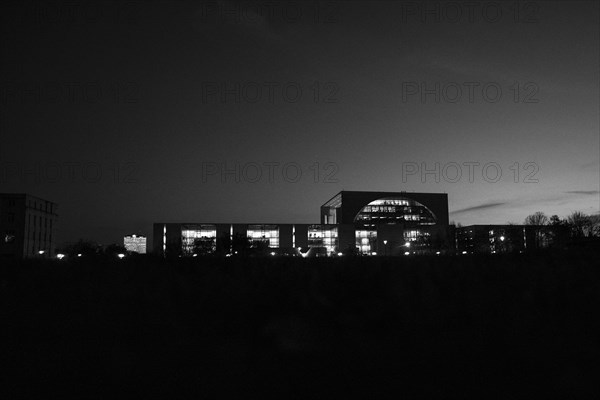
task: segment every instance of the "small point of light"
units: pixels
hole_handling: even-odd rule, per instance
[[[234,254],[238,254],[237,250],[236,252],[235,250]]]
[[[43,250],[41,250],[37,252],[41,255],[42,255],[46,252]]]
[[[275,256],[275,252],[271,252],[271,254],[270,252],[271,256]]]
[[[225,257],[231,257],[231,254],[229,253],[225,255],[227,256]]]
[[[410,255],[410,252],[405,252],[404,255]]]
[[[193,257],[197,257],[198,255],[194,253],[193,256]]]
[[[121,259],[125,257],[125,254],[121,253],[120,253],[116,256]]]
[[[56,256],[59,260],[64,258],[66,256],[63,254],[57,254],[57,256]]]
[[[387,242],[387,240],[383,240],[384,245],[387,245],[388,240]]]
[[[505,237],[504,236],[500,236],[500,240],[503,241],[505,240]]]
[[[410,242],[406,242],[405,245],[406,247],[410,247]]]
[[[78,252],[77,257],[81,257],[82,255],[83,254],[79,253]]]
[[[462,254],[467,254],[467,251],[463,251]]]
[[[344,253],[340,252],[336,254],[339,256],[343,256],[343,254]]]
[[[300,251],[302,250],[302,247],[300,247],[296,248]]]
[[[437,250],[436,255],[440,255],[440,251],[438,251]]]
[[[374,256],[378,255],[377,254],[377,252],[372,252],[371,254]]]

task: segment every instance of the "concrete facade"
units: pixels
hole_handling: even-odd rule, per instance
[[[55,254],[56,237],[58,216],[58,207],[56,203],[26,194],[0,194],[0,258],[28,258],[51,257]]]

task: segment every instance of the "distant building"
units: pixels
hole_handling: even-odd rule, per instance
[[[525,225],[470,225],[456,228],[455,241],[456,239],[456,249],[459,254],[495,254],[521,252],[545,248],[549,246],[549,239],[552,233],[551,229],[547,226]]]
[[[53,257],[55,251],[57,220],[57,204],[43,199],[26,194],[5,194],[0,194],[0,258],[9,258]]]
[[[454,251],[453,227],[448,223],[448,194],[422,193],[341,191],[320,207],[321,223],[305,224],[254,223],[246,224],[212,223],[155,223],[153,231],[153,247],[155,254],[189,256],[218,253],[222,254],[235,253],[236,242],[245,241],[248,246],[275,254],[332,255],[348,252],[370,255],[398,255]]]
[[[146,254],[146,248],[147,240],[145,236],[140,236],[133,234],[135,235],[125,236],[124,239],[124,247],[129,251],[141,254]]]

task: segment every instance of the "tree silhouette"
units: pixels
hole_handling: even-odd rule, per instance
[[[76,256],[79,254],[87,256],[98,254],[100,251],[99,245],[92,241],[80,239],[75,243],[73,243],[58,251],[66,254],[71,257]]]
[[[557,226],[564,225],[564,221],[559,218],[558,215],[552,215],[550,218],[549,224],[552,226]]]
[[[526,225],[536,225],[540,226],[542,225],[546,225],[550,222],[549,221],[548,217],[542,212],[538,211],[526,217],[524,223]]]
[[[126,248],[122,245],[113,243],[107,246],[104,251],[104,254],[109,255],[125,254],[127,252]]]
[[[549,224],[549,219],[543,212],[539,211],[526,217],[524,221],[524,225],[535,226],[535,242],[536,248],[540,248],[546,246],[549,236],[547,233],[545,228],[541,228],[544,226]]]
[[[592,221],[589,216],[577,210],[567,217],[567,223],[569,226],[571,231],[571,235],[575,238],[590,237],[593,231],[593,226]]]

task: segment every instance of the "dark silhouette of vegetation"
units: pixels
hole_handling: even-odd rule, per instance
[[[550,222],[548,218],[543,212],[539,211],[535,213],[526,217],[524,223],[526,225],[538,225],[536,226],[546,225]]]
[[[3,322],[0,350],[6,367],[2,392],[8,398],[62,397],[68,398],[106,398],[122,392],[129,397],[178,398],[272,397],[285,398],[438,398],[515,398],[516,393],[536,393],[537,398],[595,398],[599,369],[597,343],[600,316],[594,306],[600,302],[600,271],[595,265],[598,251],[553,252],[534,255],[376,258],[354,257],[320,258],[157,258],[76,258],[69,261],[27,261],[3,265],[0,271],[0,312]]]
[[[128,252],[124,246],[119,244],[109,244],[104,250],[104,254],[107,255],[111,256],[115,256],[119,254],[127,254]]]
[[[57,249],[57,253],[61,253],[71,257],[75,257],[80,254],[83,256],[89,256],[101,254],[103,251],[101,246],[94,242],[88,240],[80,239],[76,242],[68,245],[62,248]]]

